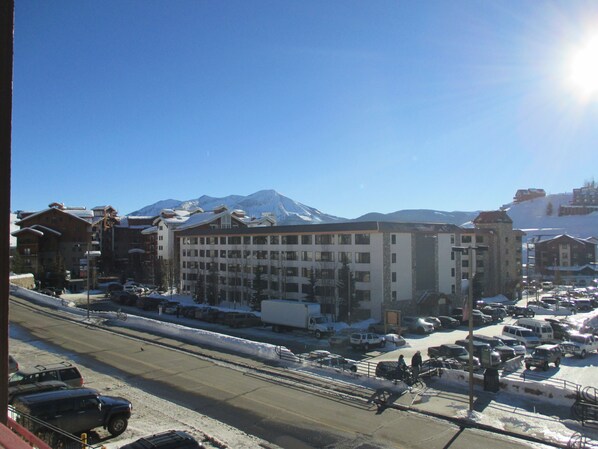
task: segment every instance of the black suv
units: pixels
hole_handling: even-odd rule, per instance
[[[8,380],[8,387],[12,386],[50,381],[60,381],[65,383],[71,387],[79,387],[83,386],[83,379],[81,374],[77,367],[67,362],[56,363],[58,364],[46,365],[37,365],[33,368],[24,369],[20,369],[11,375]]]
[[[17,421],[35,433],[45,433],[44,427],[40,420],[70,433],[77,434],[101,427],[105,428],[114,436],[120,435],[126,430],[131,413],[132,405],[128,400],[119,397],[103,396],[97,390],[86,388],[78,388],[76,389],[60,390],[21,396],[14,399],[13,406],[17,414]]]
[[[200,449],[205,447],[196,441],[192,436],[182,431],[171,431],[161,433],[146,437],[141,438],[134,442],[120,447],[120,449]]]

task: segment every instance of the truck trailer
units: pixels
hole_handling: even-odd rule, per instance
[[[271,325],[274,332],[283,332],[287,330],[299,329],[306,330],[313,333],[319,340],[323,335],[333,333],[334,329],[328,321],[326,317],[321,314],[320,303],[275,299],[271,300],[263,300],[261,303],[261,317],[263,325]]]

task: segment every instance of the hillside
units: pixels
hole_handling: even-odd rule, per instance
[[[128,215],[156,216],[163,208],[175,208],[190,210],[198,206],[207,211],[223,204],[232,209],[241,209],[251,216],[257,217],[266,212],[273,212],[280,225],[297,224],[311,224],[341,222],[350,220],[324,213],[282,195],[274,190],[263,190],[248,196],[232,195],[220,198],[216,198],[204,195],[197,199],[184,201],[172,200],[163,200],[138,210]],[[520,203],[512,203],[502,206],[514,222],[514,228],[526,231],[526,238],[554,236],[565,233],[576,237],[585,238],[592,236],[598,237],[598,213],[584,216],[557,216],[560,204],[568,204],[572,198],[571,193],[549,195]],[[448,223],[458,225],[467,225],[478,215],[478,211],[455,211],[451,212],[422,209],[401,210],[386,214],[372,212],[350,221],[380,221]],[[553,215],[546,215],[548,203],[552,203]]]

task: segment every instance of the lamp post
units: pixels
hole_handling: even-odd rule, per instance
[[[476,251],[484,251],[488,249],[488,246],[483,245],[482,245],[464,247],[456,246],[451,249],[456,252],[469,254],[470,258],[470,268],[468,278],[468,300],[467,304],[468,316],[468,348],[469,356],[468,360],[469,382],[469,408],[470,414],[473,410],[473,388],[474,384],[473,367],[473,286],[473,282],[476,270]]]
[[[89,321],[90,317],[90,273],[91,269],[90,264],[90,258],[93,257],[98,257],[102,254],[101,253],[100,251],[92,251],[88,250],[85,252],[87,263],[87,318]]]

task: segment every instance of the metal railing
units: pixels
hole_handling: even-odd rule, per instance
[[[10,405],[8,407],[8,416],[18,424],[24,427],[41,440],[53,448],[70,449],[99,449],[104,447],[101,445],[90,445],[88,439],[88,434],[82,434],[78,437],[44,421],[35,417],[18,411]]]

